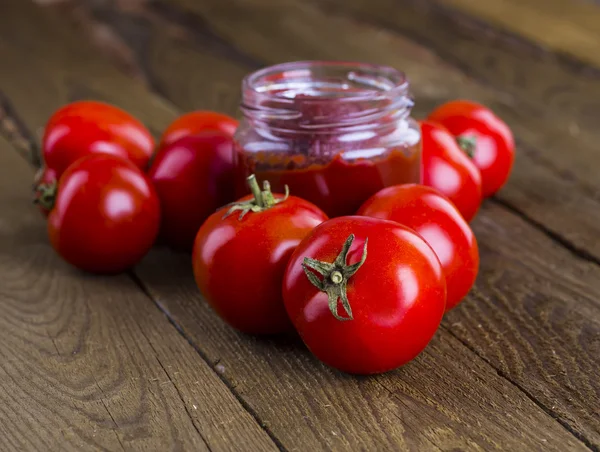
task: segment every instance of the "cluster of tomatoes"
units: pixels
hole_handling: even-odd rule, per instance
[[[86,271],[97,273],[116,273],[129,269],[145,256],[157,240],[176,249],[190,250],[199,227],[208,216],[232,199],[233,157],[232,137],[238,125],[236,120],[224,114],[200,111],[181,116],[166,129],[158,145],[144,125],[130,114],[112,105],[93,101],[82,101],[67,105],[56,112],[47,123],[42,144],[43,167],[35,179],[35,198],[41,210],[48,215],[49,238],[54,248],[65,260]]]
[[[76,102],[58,110],[48,123],[43,140],[44,167],[35,182],[36,200],[47,217],[51,244],[64,259],[83,270],[101,273],[116,273],[134,266],[157,241],[177,249],[191,251],[195,279],[206,300],[223,319],[238,330],[253,334],[277,334],[296,329],[309,349],[325,363],[346,372],[364,374],[384,372],[400,366],[417,356],[434,336],[444,314],[462,300],[474,284],[479,264],[478,245],[468,223],[475,215],[484,197],[492,195],[506,182],[514,159],[514,142],[509,128],[487,108],[473,102],[457,101],[444,104],[421,123],[423,139],[423,185],[409,184],[385,188],[368,199],[354,215],[329,219],[319,207],[290,193],[272,193],[267,180],[261,187],[253,175],[247,181],[251,194],[234,202],[235,161],[232,136],[237,126],[237,120],[215,112],[192,112],[181,117],[168,127],[157,146],[148,130],[136,118],[117,108],[100,102]]]

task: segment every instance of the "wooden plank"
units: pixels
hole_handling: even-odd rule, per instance
[[[597,51],[600,44],[600,8],[596,5],[577,0],[497,0],[485,2],[481,1],[473,2],[469,0],[436,0],[442,3],[479,17],[488,22],[537,42],[555,51],[569,54],[600,68],[600,56]]]
[[[237,114],[240,95],[240,80],[250,71],[258,68],[261,64],[220,41],[206,26],[176,9],[170,8],[168,3],[142,6],[146,2],[132,3],[100,3],[88,0],[77,0],[77,8],[66,8],[62,5],[56,5],[62,14],[67,14],[76,20],[79,29],[87,34],[97,46],[122,67],[130,68],[128,72],[146,81],[149,88],[169,99],[184,110],[203,109],[218,109]]]
[[[443,329],[425,355],[412,365],[395,373],[372,379],[358,379],[340,375],[322,367],[293,342],[267,342],[240,336],[219,322],[198,297],[189,273],[189,257],[163,253],[152,255],[138,273],[166,310],[182,324],[187,333],[239,395],[257,414],[286,447],[294,447],[300,441],[315,450],[325,449],[448,448],[457,445],[468,449],[517,448],[554,450],[576,449],[582,446],[511,383],[501,377]],[[570,322],[578,326],[583,321],[592,322],[584,315],[595,312],[592,302],[586,301],[565,314]],[[131,112],[151,117],[147,99],[136,99],[137,91],[131,91]],[[36,73],[54,80],[55,66],[41,62]],[[542,237],[529,226],[519,222],[523,244],[533,236]],[[85,60],[74,62],[59,54],[57,61],[78,72],[77,65],[93,64]],[[33,67],[37,58],[48,61],[47,53],[38,53],[32,44],[28,61]],[[539,308],[552,310],[560,300],[543,296]],[[496,208],[499,213],[491,216],[489,221],[503,225],[505,216],[515,218],[503,210]],[[553,388],[548,388],[527,368],[523,373],[554,395]],[[18,113],[23,103],[32,102],[27,96],[17,95],[19,102],[13,102]],[[102,76],[109,85],[117,80],[105,70]],[[568,265],[571,258],[562,248],[559,257]],[[582,410],[587,416],[593,409],[594,398]],[[543,368],[553,371],[558,362],[552,361]],[[594,332],[595,324],[584,324],[584,330]],[[533,287],[535,280],[525,279],[525,288]],[[169,272],[161,276],[154,274],[159,267]],[[528,337],[542,334],[536,328]],[[577,355],[585,353],[575,349],[568,351]],[[86,74],[94,84],[94,74]],[[505,409],[515,418],[504,416]],[[24,89],[15,84],[11,90]],[[79,81],[84,90],[87,82]],[[103,94],[113,96],[106,89]],[[121,90],[130,86],[123,83]],[[509,235],[508,226],[503,233]],[[586,375],[587,367],[580,371]]]
[[[460,342],[444,329],[440,330],[422,356],[400,370],[372,378],[358,378],[341,374],[323,366],[306,351],[297,340],[273,340],[252,338],[236,332],[222,322],[200,297],[194,283],[188,257],[161,251],[152,254],[136,271],[153,296],[160,301],[164,308],[203,351],[235,389],[286,447],[302,444],[306,450],[421,450],[443,449],[488,450],[494,449],[515,450],[566,450],[579,447],[562,428],[553,425],[535,404],[512,384],[499,376],[479,358],[469,353]],[[569,315],[570,321],[581,321],[581,315]],[[598,324],[589,323],[585,326],[597,332]],[[593,375],[587,375],[586,382],[595,386]],[[560,438],[550,439],[549,434],[559,434]],[[564,357],[554,358],[562,366]],[[591,360],[589,356],[585,364],[587,370]],[[515,291],[527,289],[516,286]],[[496,208],[500,215],[507,214]],[[476,304],[473,299],[468,305]]]
[[[358,21],[365,21],[401,34],[419,42],[470,76],[509,95],[511,104],[516,100],[527,106],[527,114],[543,117],[545,121],[552,120],[561,131],[575,136],[579,139],[597,140],[599,132],[595,126],[600,113],[597,101],[600,97],[600,72],[574,59],[561,58],[541,47],[539,43],[527,41],[513,34],[505,32],[460,11],[446,6],[435,0],[350,0],[344,3],[341,12],[337,0],[312,0],[312,3],[332,14],[345,14]]]
[[[595,125],[599,114],[594,95],[600,93],[600,80],[571,74],[555,65],[518,63],[526,57],[504,52],[501,57],[473,39],[456,42],[460,25],[449,31],[430,18],[429,8],[413,9],[423,1],[404,0],[401,14],[394,14],[400,5],[395,0],[352,0],[344,3],[344,10],[355,11],[358,17],[402,26],[421,40],[449,49],[450,61],[475,73],[505,90],[506,94],[482,86],[423,47],[394,34],[355,20],[338,12],[338,3],[330,0],[312,0],[318,5],[335,5],[324,12],[306,2],[261,0],[241,4],[235,0],[198,2],[186,0],[171,2],[154,2],[144,9],[137,8],[135,15],[139,22],[145,17],[169,17],[168,26],[144,27],[142,35],[155,35],[161,52],[149,52],[150,44],[142,54],[153,54],[153,73],[160,76],[162,91],[184,109],[197,104],[216,106],[214,97],[202,95],[182,82],[179,74],[196,73],[200,85],[212,86],[203,62],[206,48],[228,55],[227,68],[217,65],[216,71],[219,75],[236,67],[236,74],[241,74],[255,66],[248,61],[262,60],[265,64],[295,59],[317,58],[328,59],[354,59],[394,65],[408,71],[417,100],[416,115],[424,115],[437,104],[456,97],[468,97],[487,104],[501,115],[517,133],[519,150],[511,182],[499,195],[501,200],[556,234],[580,253],[600,259],[600,243],[596,238],[600,231],[600,202],[596,194],[600,188],[597,172],[600,168],[600,158],[596,148],[600,133]],[[117,28],[124,17],[135,13],[110,10],[101,15],[105,23]],[[217,34],[218,40],[215,49],[204,41],[198,46],[192,36],[195,29],[203,36]],[[220,109],[230,113],[235,113],[229,94]],[[166,31],[169,27],[189,31],[176,37]],[[128,37],[131,48],[137,48],[140,37]],[[223,87],[222,92],[236,92],[240,89],[234,85],[229,91]],[[167,56],[184,54],[186,58],[167,58]],[[227,40],[231,43],[227,51],[223,48]],[[510,89],[506,90],[503,80],[508,80]],[[272,17],[284,17],[280,22]],[[575,148],[578,152],[563,152]],[[431,0],[424,5],[432,7]]]
[[[61,261],[48,244],[44,221],[30,201],[29,188],[33,170],[6,142],[0,137],[0,312],[0,450],[238,450],[240,443],[259,450],[277,450],[273,442],[235,398],[219,378],[128,277],[95,277],[82,274]]]
[[[186,0],[178,0],[179,4],[201,15],[224,37],[256,58],[261,58],[270,63],[288,59],[319,58],[335,58],[385,62],[400,67],[408,67],[409,74],[413,74],[413,82],[423,112],[446,97],[466,96],[484,101],[506,118],[517,133],[521,147],[509,189],[520,208],[537,219],[541,219],[546,227],[555,228],[583,248],[599,252],[595,222],[600,211],[595,195],[586,194],[585,183],[593,183],[591,171],[598,159],[596,148],[584,148],[580,154],[565,154],[564,149],[573,144],[573,137],[558,134],[552,124],[524,116],[515,105],[507,105],[495,92],[482,88],[453,69],[446,66],[427,51],[398,37],[346,19],[341,16],[324,15],[308,5],[289,1],[257,1],[246,7],[236,4],[235,12],[230,12],[233,5],[222,1],[197,3]],[[548,336],[544,319],[548,312],[554,312],[566,304],[571,309],[581,308],[579,302],[569,297],[554,298],[551,291],[537,298],[539,311],[530,311],[529,301],[521,307],[527,314],[517,311],[511,304],[492,302],[485,307],[479,303],[476,309],[484,311],[489,323],[504,318],[516,328],[524,329],[521,334],[529,338],[529,344],[512,350],[531,351],[543,344],[558,353],[562,350],[562,358],[541,361],[543,373],[536,367],[524,367],[509,361],[510,366],[478,324],[473,322],[468,335],[456,322],[447,324],[450,329],[528,393],[590,444],[600,445],[600,438],[596,408],[598,401],[597,371],[588,380],[591,353],[576,340],[565,346],[554,336]],[[578,402],[549,376],[563,372],[564,363],[571,362],[574,353],[581,364],[575,378],[586,388],[591,381],[593,392],[581,392]],[[587,308],[569,319],[569,326],[580,325],[574,331],[591,331],[589,338],[594,343],[599,328],[591,319],[598,317],[598,307],[588,299]],[[517,278],[514,285],[480,288],[487,300],[498,300],[515,290],[517,295],[536,283],[533,278],[520,283]],[[498,222],[505,234],[525,250],[532,239],[525,236],[515,237],[511,233],[513,226],[498,214],[487,222]],[[557,177],[557,173],[564,163],[566,173],[577,165],[577,177]],[[482,244],[489,247],[493,245],[493,233]],[[533,318],[534,325],[526,327],[522,318]],[[506,262],[498,260],[494,263],[501,268]],[[549,159],[561,154],[561,159],[555,162]],[[534,250],[544,257],[544,248]],[[537,149],[553,154],[548,158]],[[486,343],[485,351],[475,345]],[[564,251],[562,261],[570,255]],[[493,275],[499,270],[490,268]],[[575,387],[570,381],[566,387]],[[545,247],[553,243],[546,241]]]
[[[480,245],[481,261],[480,275],[467,303],[449,313],[443,323],[452,333],[498,369],[500,375],[505,376],[532,397],[580,437],[585,439],[588,446],[598,448],[600,444],[600,368],[598,364],[600,356],[600,266],[575,257],[561,246],[546,237],[527,233],[529,227],[522,220],[512,216],[505,217],[497,206],[488,204],[473,226]]]
[[[426,50],[394,35],[380,32],[340,17],[325,17],[317,10],[291,3],[256,2],[245,9],[236,3],[237,10],[227,9],[229,5],[220,6],[216,4],[210,6],[211,15],[205,18],[215,30],[254,57],[274,61],[307,57],[309,52],[318,58],[332,58],[337,55],[379,62],[402,62],[408,66],[411,74],[417,74],[415,85],[420,98],[428,108],[445,97],[450,97],[459,93],[467,95],[474,93],[478,98],[515,114],[514,108],[497,99],[497,94],[475,84],[450,67],[444,67],[436,57]],[[504,370],[509,377],[535,396],[541,394],[548,409],[575,429],[580,436],[589,431],[595,436],[594,405],[597,399],[570,401],[570,397],[547,376],[559,371],[571,352],[581,357],[581,366],[576,373],[584,386],[589,370],[589,353],[584,349],[559,346],[550,341],[554,349],[564,350],[560,362],[550,361],[543,364],[544,373],[540,376],[537,368],[510,367]],[[530,160],[543,157],[534,149],[526,149],[533,159],[524,161],[522,155],[516,168],[521,168],[522,184],[516,192],[523,193],[521,205],[540,199],[537,190],[555,186],[557,182],[554,173]],[[496,311],[499,307],[508,320],[523,329],[523,312],[511,311],[510,307],[491,303],[476,318],[484,316],[495,319],[502,315]],[[531,121],[526,126],[520,126],[521,136],[539,146],[546,145],[547,141],[539,141],[539,130],[549,131],[550,126],[543,122]],[[576,331],[588,331],[587,316],[594,318],[597,307],[588,301],[569,322],[580,326]],[[556,299],[545,295],[539,311],[529,315],[536,319],[543,316],[544,310],[555,311],[564,302],[572,303],[568,297]],[[493,345],[486,342],[487,346],[484,350],[477,348],[478,352],[498,368],[502,368],[504,362]],[[471,346],[480,339],[486,339],[486,334],[468,336],[457,321],[446,324]],[[505,236],[515,226],[496,213],[494,219],[502,224]],[[204,1],[203,5],[184,3],[190,10],[201,13],[208,7]],[[496,300],[498,289],[489,288],[484,291],[484,296]],[[280,14],[286,19],[282,26],[276,21],[261,20]],[[545,328],[535,328],[535,338],[545,338]],[[524,237],[515,242],[524,247],[532,239]],[[564,218],[566,230],[572,227],[571,218]],[[532,179],[538,182],[541,187],[530,189]],[[481,331],[473,319],[470,330]],[[345,36],[356,36],[355,40],[349,43]],[[554,403],[554,396],[560,396],[561,404]],[[523,344],[517,351],[523,352],[529,349]],[[279,37],[265,42],[264,36]],[[318,42],[329,42],[327,47],[320,46]],[[522,283],[527,288],[532,282],[528,280]],[[581,413],[573,419],[572,410]],[[542,211],[548,210],[547,205],[542,204]],[[402,57],[393,55],[401,50]],[[488,234],[489,240],[493,241],[493,235]],[[530,232],[535,238],[541,235]],[[574,195],[580,201],[580,193]],[[301,35],[309,38],[300,40]]]
[[[82,45],[84,39],[74,30],[75,26],[60,15],[47,13],[27,2],[8,0],[0,2],[0,46],[2,50],[2,68],[20,68],[20,70],[0,70],[0,92],[13,92],[15,96],[23,96],[11,99],[16,103],[21,102],[25,106],[19,112],[29,127],[31,135],[38,136],[58,103],[67,97],[71,99],[93,98],[112,102],[127,110],[133,108],[133,104],[142,107],[138,116],[155,134],[160,134],[164,128],[177,114],[173,105],[165,99],[155,96],[146,96],[147,90],[143,83],[131,83],[131,78],[107,64],[106,59],[100,58],[96,49],[88,45]],[[37,33],[24,33],[21,23],[30,23]],[[45,78],[35,71],[46,71],[50,72]],[[41,41],[38,36],[51,36]],[[85,80],[85,85],[79,82]]]
[[[578,175],[595,183],[596,168],[587,162],[596,155],[595,148],[600,135],[596,129],[594,94],[600,95],[600,82],[583,77],[574,77],[555,65],[542,63],[537,65],[530,64],[526,56],[506,52],[500,55],[494,52],[496,46],[476,38],[456,46],[456,38],[464,27],[464,18],[460,18],[454,29],[448,30],[429,17],[431,10],[437,11],[439,16],[447,17],[448,10],[439,11],[431,2],[405,0],[402,4],[392,0],[377,0],[373,2],[355,0],[344,3],[344,9],[356,10],[361,18],[376,19],[385,23],[399,23],[420,39],[437,45],[436,50],[443,46],[450,52],[451,60],[469,68],[471,72],[482,73],[487,82],[491,79],[497,86],[502,82],[512,82],[510,93],[520,99],[524,97],[534,97],[533,102],[519,107],[516,118],[514,112],[507,112],[514,122],[521,123],[523,114],[530,116],[544,116],[544,125],[555,111],[563,113],[552,121],[553,126],[545,125],[552,135],[545,137],[534,136],[527,139],[538,148],[546,149],[549,143],[558,149],[563,149],[567,142],[571,143],[573,133],[580,140],[585,140],[587,152],[576,157]],[[211,35],[211,31],[203,19],[178,9],[167,3],[152,3],[155,8],[137,8],[137,19],[148,16],[170,17],[169,25],[180,30],[199,31],[201,36]],[[527,184],[507,194],[512,195],[507,201],[519,207],[524,204],[538,222],[550,224],[570,219],[571,215],[554,218],[547,213],[548,209],[538,207],[538,202],[526,203],[529,198],[536,199],[545,190],[545,183],[531,184],[527,178]],[[557,229],[582,249],[588,246],[595,247],[596,240],[582,241],[581,237],[595,236],[596,219],[585,216],[579,223],[585,233],[574,232],[570,224],[560,224]],[[569,176],[574,171],[556,170],[555,165],[573,164],[573,155],[561,152],[556,155],[557,162],[550,162],[536,154],[533,163],[566,178],[560,191],[573,191],[569,186]],[[161,72],[164,86],[181,87],[181,83],[176,74],[184,73],[186,60],[178,64],[171,59],[154,66]],[[140,35],[158,33],[164,48],[171,49],[165,54],[178,53],[180,41],[166,36],[160,31],[168,27],[162,26],[157,30],[142,29],[138,25],[136,36],[128,41],[133,50],[139,47]],[[113,9],[102,9],[99,14],[105,23],[118,29],[125,16],[131,18],[130,8],[123,8],[124,12]],[[230,47],[226,54],[234,54],[236,61],[245,63],[250,58],[239,56],[240,52]],[[188,90],[184,98],[202,102],[203,98]],[[526,130],[538,129],[539,121],[528,119],[530,123]],[[406,50],[407,43],[395,42],[396,47]],[[203,53],[206,44],[204,40],[197,53]],[[226,111],[233,112],[233,108],[228,103],[224,106]],[[188,36],[186,40],[188,48],[194,44]],[[216,47],[223,53],[223,43],[219,42]],[[566,209],[575,204],[569,202],[561,206]],[[593,187],[578,187],[582,190],[593,191]],[[500,112],[506,110],[506,106],[500,105]],[[402,14],[393,14],[401,7]],[[333,0],[334,13],[338,3]],[[560,131],[558,141],[555,128]],[[548,105],[557,106],[553,109],[548,109]],[[424,4],[428,7],[413,8]],[[411,74],[417,72],[411,67]],[[232,7],[241,7],[234,3]],[[245,68],[245,64],[238,65]]]
[[[596,174],[600,169],[600,154],[596,151],[600,133],[597,124],[600,114],[600,74],[573,66],[573,62],[560,62],[551,54],[540,53],[539,48],[525,45],[448,9],[441,9],[432,1],[402,0],[402,14],[396,14],[400,4],[393,0],[351,0],[344,3],[345,16],[351,24],[348,14],[361,21],[375,22],[424,43],[444,59],[444,64],[453,64],[502,93],[493,97],[491,88],[484,97],[475,89],[469,94],[473,85],[471,81],[457,85],[451,77],[442,83],[454,89],[454,97],[470,97],[488,104],[502,116],[517,133],[519,151],[511,182],[497,197],[559,236],[581,254],[600,260],[600,243],[596,239],[599,232],[597,226],[598,198],[596,194],[600,188]],[[449,98],[445,94],[435,102],[428,96],[419,95],[421,82],[416,78],[417,112],[425,115],[432,106]],[[330,0],[315,0],[326,14],[335,14],[337,2]],[[453,68],[444,70],[443,75],[457,70]],[[402,48],[401,38],[394,47]]]

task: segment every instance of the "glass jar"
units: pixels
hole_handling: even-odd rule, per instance
[[[243,98],[241,107],[244,117],[235,135],[236,161],[239,176],[236,191],[239,196],[247,194],[244,177],[254,173],[259,181],[268,180],[274,192],[283,193],[286,184],[292,194],[312,202],[325,211],[330,217],[354,214],[363,202],[384,187],[405,183],[419,183],[421,176],[421,138],[419,125],[409,116],[413,103],[409,93],[409,84],[403,73],[388,67],[356,63],[308,61],[281,64],[256,71],[243,80]]]

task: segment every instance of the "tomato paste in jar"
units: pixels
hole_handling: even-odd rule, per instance
[[[332,217],[354,214],[364,201],[384,187],[405,183],[420,183],[421,167],[421,139],[418,124],[409,116],[412,105],[405,75],[391,68],[361,64],[310,61],[284,64],[264,69],[248,76],[244,81],[242,110],[245,117],[235,135],[238,172],[238,195],[246,195],[245,176],[254,173],[260,181],[268,179],[274,192],[283,192],[287,184],[291,193],[314,203]]]

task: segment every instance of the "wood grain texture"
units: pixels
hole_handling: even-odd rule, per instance
[[[584,246],[596,244],[596,218],[594,212],[599,212],[595,199],[582,199],[581,191],[573,188],[582,183],[580,178],[562,179],[556,175],[564,161],[572,165],[574,160],[581,168],[586,168],[591,180],[593,168],[591,156],[595,149],[587,148],[587,154],[566,155],[557,163],[551,161],[537,149],[550,149],[557,153],[574,140],[572,136],[556,130],[554,116],[524,118],[512,95],[507,98],[494,91],[477,84],[424,48],[394,34],[383,32],[340,15],[325,14],[317,8],[292,2],[257,1],[247,5],[241,5],[237,2],[226,4],[200,4],[178,0],[189,12],[200,14],[195,21],[209,24],[214,32],[254,58],[262,59],[268,63],[290,59],[346,57],[403,66],[412,74],[418,101],[418,112],[422,114],[437,103],[460,94],[482,100],[512,118],[525,154],[520,155],[510,187],[515,196],[508,199],[529,214],[533,211],[550,218],[552,227],[558,224],[570,240],[569,234],[578,235],[581,244],[581,230],[589,224],[589,230],[584,236]],[[595,438],[597,427],[594,408],[595,398],[589,399],[593,404],[585,404],[586,395],[578,402],[547,379],[562,366],[551,361],[542,363],[545,374],[534,368],[518,368],[506,369],[496,349],[483,351],[476,348],[478,352],[511,378],[523,383],[523,388],[535,397],[538,391],[545,396],[543,405],[583,436],[590,430]],[[582,356],[582,367],[576,373],[586,387],[590,356],[583,348],[576,352]],[[574,225],[573,215],[556,215],[556,204],[562,205],[562,209],[581,208],[577,218],[589,223]],[[478,335],[468,336],[459,331],[459,337],[471,346],[481,339]],[[508,311],[508,321],[522,324],[521,313]],[[584,330],[585,315],[581,314],[570,322],[580,325],[577,331]],[[543,305],[544,309],[556,310],[561,301],[551,300]],[[489,305],[485,311],[487,316],[498,316],[496,305]],[[541,109],[542,102],[530,100],[526,105]],[[565,404],[555,404],[551,398],[557,394]],[[547,333],[541,326],[536,333],[539,339]],[[267,20],[277,15],[283,17],[283,21]],[[569,347],[560,360],[568,360]],[[541,311],[532,313],[533,318],[543,316]],[[279,36],[266,43],[265,36]],[[577,411],[579,415],[572,419],[571,409]],[[585,313],[591,315],[598,308],[594,307]],[[528,381],[531,376],[538,379],[533,383]],[[349,35],[356,37],[351,42],[347,39]],[[569,306],[574,302],[564,297]],[[327,42],[329,46],[323,47],[320,42]],[[510,231],[509,225],[503,225],[506,231]],[[172,41],[169,46],[176,47]]]
[[[358,378],[341,374],[322,365],[295,338],[258,339],[238,333],[222,322],[199,296],[188,261],[189,257],[156,250],[136,271],[152,295],[183,329],[234,388],[278,438],[285,447],[292,449],[300,443],[303,450],[499,450],[574,450],[585,447],[577,443],[535,404],[512,384],[499,376],[444,329],[440,330],[426,351],[416,360],[398,371],[371,378]],[[553,439],[547,437],[550,433],[561,436]],[[598,326],[591,323],[590,328],[597,330]]]
[[[499,101],[486,100],[517,132],[518,144],[517,162],[510,184],[498,195],[500,199],[557,234],[583,254],[599,256],[596,225],[598,181],[597,174],[600,169],[600,154],[596,151],[600,133],[597,124],[600,119],[600,72],[571,60],[565,61],[541,49],[538,44],[525,42],[448,8],[440,8],[437,2],[428,0],[348,0],[341,9],[337,0],[314,0],[326,14],[337,14],[386,28],[420,42],[441,57],[445,64],[451,64],[496,92]],[[486,101],[474,95],[465,95],[457,88],[456,95]],[[418,111],[428,112],[419,102],[423,98],[417,97]]]
[[[531,104],[521,102],[518,96],[507,95],[479,84],[465,74],[424,47],[393,33],[372,26],[331,10],[324,11],[307,2],[296,0],[256,0],[246,3],[233,0],[196,2],[192,0],[172,0],[170,5],[176,4],[190,14],[194,13],[209,25],[213,31],[236,48],[267,64],[290,60],[313,59],[345,59],[387,64],[401,68],[408,73],[417,102],[415,111],[418,116],[426,115],[435,106],[447,100],[462,97],[477,100],[489,106],[511,126],[517,135],[518,147],[517,160],[509,185],[498,195],[516,209],[565,239],[572,247],[600,258],[600,242],[596,239],[600,232],[600,201],[597,194],[600,189],[600,180],[596,177],[600,167],[596,136],[583,133],[575,137],[577,129],[567,122],[538,115],[545,109],[540,101],[532,112]],[[593,104],[598,101],[591,97],[589,103]]]
[[[68,98],[73,100],[91,98],[109,101],[127,110],[132,109],[136,104],[140,112],[139,117],[154,134],[160,134],[165,126],[177,116],[174,107],[168,100],[154,96],[147,96],[147,90],[143,83],[134,81],[102,58],[94,47],[85,44],[87,40],[75,31],[75,26],[59,14],[51,14],[39,7],[32,6],[30,2],[8,0],[0,2],[0,47],[2,67],[12,69],[0,71],[0,92],[12,92],[10,102],[23,105],[19,112],[31,135],[38,138],[54,109]],[[36,33],[25,32],[21,23],[29,23]]]
[[[598,377],[593,363],[598,354],[597,300],[583,289],[589,283],[591,295],[597,293],[597,266],[581,261],[499,206],[489,206],[474,226],[482,239],[482,259],[490,265],[483,270],[474,296],[454,315],[421,358],[400,371],[368,380],[340,375],[320,365],[293,340],[265,341],[239,335],[222,324],[202,302],[190,277],[189,258],[158,250],[140,268],[138,274],[155,299],[168,312],[233,389],[283,445],[291,449],[301,444],[312,450],[399,449],[437,450],[446,449],[578,450],[584,447],[544,411],[548,412],[590,445],[597,445]],[[26,95],[34,81],[50,90],[50,100],[40,103],[49,110],[81,93],[117,102],[157,127],[176,112],[146,93],[141,86],[109,68],[83,43],[74,39],[72,32],[53,32],[53,27],[69,30],[57,17],[33,15],[36,25],[49,33],[46,43],[18,36],[18,29],[9,25],[0,31],[0,58],[10,58],[13,75],[0,74],[0,85],[29,130],[39,127],[44,114],[35,107],[45,90],[33,91],[37,96]],[[275,23],[272,3],[261,3],[258,12],[271,13],[274,59],[311,51],[319,55],[335,55],[335,47],[362,59],[372,47],[374,59],[394,58],[392,48],[403,49],[407,63],[422,75],[418,90],[428,103],[436,102],[457,88],[487,98],[497,96],[442,63],[435,55],[390,33],[359,27],[356,33],[367,41],[345,44],[345,34],[357,25],[342,17],[326,22],[318,10],[292,9],[283,30]],[[255,20],[251,9],[237,12],[210,14],[223,22],[218,26],[211,22],[213,31],[232,40],[239,49],[253,49],[252,58],[267,58],[256,42],[267,44],[240,19]],[[507,244],[517,251],[521,248],[534,256],[506,255],[499,247]],[[327,32],[306,33],[311,19],[319,26],[329,24]],[[227,23],[224,14],[240,15],[239,22]],[[533,270],[542,261],[550,276]],[[516,329],[514,345],[505,327]],[[20,50],[27,48],[28,59],[19,59]],[[309,47],[297,42],[304,33]],[[467,343],[482,359],[471,353],[461,342]],[[234,25],[239,25],[241,36],[235,38]],[[442,75],[450,81],[449,86],[440,83]],[[506,239],[495,244],[498,233]],[[532,361],[538,351],[544,358]],[[547,349],[557,353],[548,358]]]
[[[505,214],[497,206],[490,204],[485,207],[473,225],[480,247],[481,260],[480,275],[468,301],[449,313],[443,324],[456,336],[497,368],[500,374],[507,377],[586,441],[589,446],[597,449],[600,445],[600,368],[598,364],[600,356],[600,266],[582,259],[576,259],[560,245],[541,235],[527,233],[528,226],[520,219]]]
[[[596,239],[600,222],[599,180],[600,158],[596,149],[600,134],[595,126],[600,114],[600,79],[573,73],[552,61],[529,62],[528,56],[495,51],[496,45],[469,35],[460,40],[462,19],[450,30],[444,23],[447,10],[434,9],[432,0],[373,0],[349,0],[341,9],[338,0],[284,1],[259,0],[244,4],[236,0],[193,2],[186,0],[151,2],[134,10],[92,7],[89,14],[102,18],[104,24],[118,30],[124,17],[144,24],[124,38],[138,56],[138,60],[147,62],[139,67],[149,79],[160,77],[159,91],[183,109],[213,108],[237,115],[234,99],[239,92],[239,79],[258,64],[310,58],[362,60],[401,67],[409,73],[417,100],[416,115],[424,116],[436,105],[456,97],[471,98],[489,105],[517,132],[519,151],[511,182],[499,196],[505,204],[529,217],[581,254],[600,261],[600,243]],[[379,21],[433,46],[442,59],[428,49],[392,32],[372,26],[363,19]],[[224,55],[228,62],[214,65],[215,77],[205,70],[206,55]],[[494,88],[485,87],[471,79],[472,75]],[[222,74],[235,74],[233,84],[226,86],[233,80]],[[207,93],[201,87],[212,87],[219,86]],[[200,45],[195,36],[202,36]]]
[[[469,0],[437,0],[442,3],[477,16],[488,22],[524,36],[556,51],[572,55],[582,60],[600,67],[600,56],[597,51],[600,44],[600,9],[597,5],[577,0],[501,0],[473,2]]]
[[[245,74],[259,67],[260,63],[239,52],[218,38],[202,21],[198,21],[178,9],[170,7],[168,3],[158,4],[142,1],[133,5],[126,3],[120,5],[89,0],[82,0],[73,3],[75,7],[59,9],[62,13],[74,18],[80,30],[87,32],[96,45],[120,65],[130,67],[130,73],[138,75],[154,91],[171,100],[184,110],[224,108],[228,112],[237,113],[240,94],[240,81]],[[112,43],[119,40],[119,49]],[[112,39],[105,39],[109,34]]]
[[[420,106],[416,110],[423,113],[447,96],[451,98],[459,96],[474,97],[490,105],[503,116],[509,118],[521,146],[510,187],[520,209],[530,214],[544,215],[542,223],[548,227],[559,227],[568,239],[580,244],[583,249],[598,250],[596,217],[600,210],[595,194],[585,195],[585,191],[577,188],[591,178],[598,160],[596,148],[587,148],[584,152],[565,154],[564,149],[574,141],[573,137],[559,134],[550,123],[526,117],[518,109],[500,100],[497,94],[461,76],[459,72],[446,66],[429,52],[396,36],[386,34],[338,16],[325,15],[307,5],[289,1],[270,2],[266,1],[254,2],[250,8],[231,14],[223,2],[209,6],[178,0],[179,3],[204,15],[222,35],[254,56],[272,62],[287,59],[302,59],[311,56],[318,58],[347,58],[387,63],[408,68],[409,74],[413,74],[413,83]],[[570,362],[574,349],[566,346],[562,358],[542,361],[546,374],[533,367],[507,367],[490,342],[485,352],[478,352],[535,398],[541,397],[546,408],[597,448],[600,443],[597,414],[598,386],[592,386],[595,397],[590,399],[588,392],[580,393],[580,403],[568,391],[564,391],[547,375],[554,375]],[[550,292],[536,298],[540,310],[528,313],[534,325],[526,335],[533,334],[542,354],[562,347],[550,345],[545,323],[540,323],[547,312],[553,312],[566,304],[570,313],[580,302],[567,296],[557,299],[549,298]],[[586,322],[598,314],[598,306],[590,305],[589,310],[570,319],[564,333],[577,324],[576,335],[591,328],[592,334],[585,339],[576,353],[582,365],[576,373],[579,384],[589,388],[589,362],[599,354],[590,354],[586,348],[589,340],[596,345],[597,326]],[[525,328],[522,315],[509,304],[492,303],[483,309],[492,320],[505,315],[516,328]],[[481,340],[487,340],[487,331],[479,329],[479,323],[469,330],[472,334],[456,333],[476,350]],[[573,167],[574,161],[581,169],[588,168],[585,174],[577,172],[578,178],[557,177],[561,165]],[[491,299],[516,290],[508,283],[503,290],[487,288],[484,296]],[[513,227],[504,224],[501,215],[494,218],[509,236]],[[513,238],[519,247],[527,248],[528,237]],[[488,234],[488,241],[482,244],[492,246],[494,234]],[[277,14],[283,16],[283,21],[268,20]],[[264,42],[266,35],[280,38]],[[550,159],[563,154],[557,162]],[[348,41],[346,36],[354,36],[354,40]],[[535,252],[544,255],[541,247]],[[529,281],[524,283],[526,287],[534,283]],[[598,374],[592,374],[592,383]],[[255,30],[268,30],[264,34]],[[325,48],[320,42],[329,43]],[[301,40],[299,36],[311,36]]]
[[[391,30],[420,43],[449,63],[457,67],[468,75],[506,95],[510,104],[519,103],[520,108],[525,108],[527,114],[542,117],[545,122],[551,121],[564,132],[569,133],[579,139],[597,139],[599,132],[595,126],[600,115],[600,71],[573,58],[567,59],[549,51],[536,42],[532,42],[512,33],[507,33],[460,11],[446,6],[435,0],[348,0],[341,6],[338,0],[310,0],[314,4],[328,13],[346,15],[358,21]]]
[[[32,168],[0,137],[0,312],[0,450],[77,451],[94,450],[239,450],[240,443],[257,450],[278,450],[268,436],[233,396],[219,378],[127,276],[97,277],[84,275],[61,261],[48,244],[44,220],[29,199]]]

